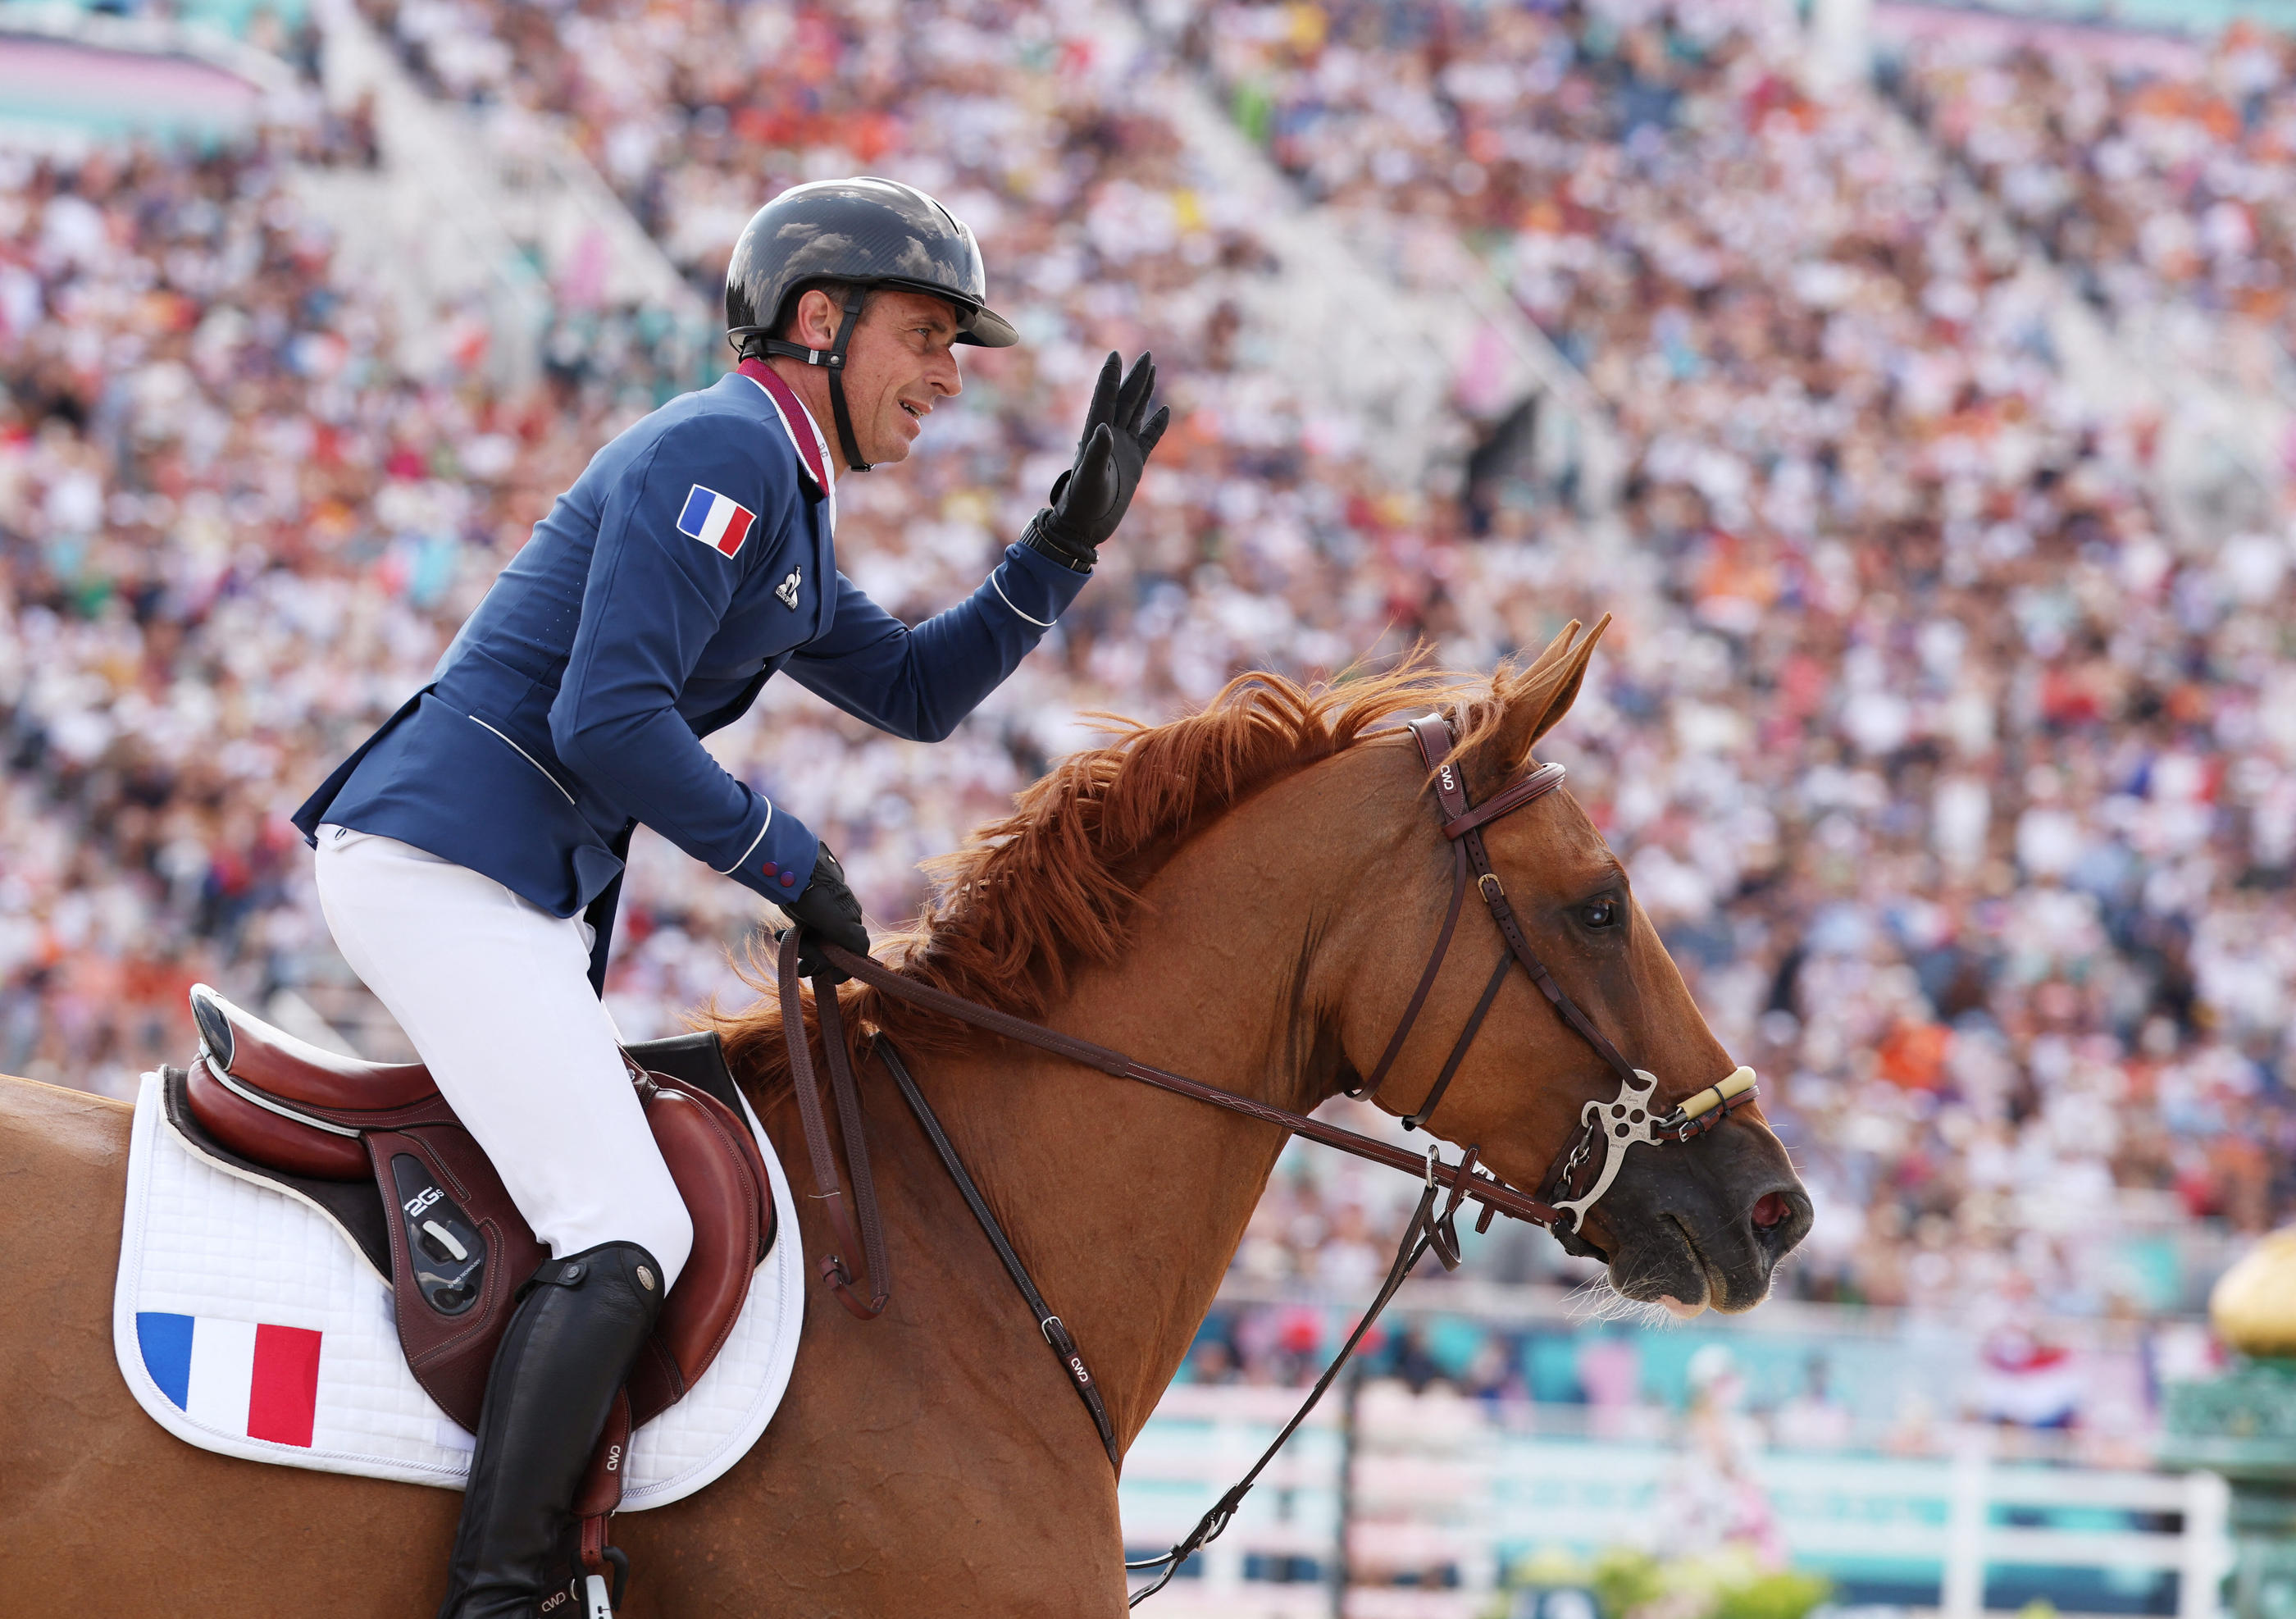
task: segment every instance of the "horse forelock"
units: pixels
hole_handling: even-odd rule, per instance
[[[1017,1015],[1039,1020],[1064,994],[1078,970],[1114,962],[1128,941],[1141,888],[1193,834],[1264,789],[1358,745],[1398,716],[1448,707],[1460,725],[1459,757],[1513,745],[1509,713],[1534,705],[1560,718],[1592,639],[1570,646],[1576,623],[1527,668],[1472,678],[1436,669],[1423,649],[1386,673],[1312,686],[1265,671],[1238,676],[1201,711],[1154,727],[1107,712],[1087,715],[1111,740],[1069,756],[1016,796],[1013,812],[977,830],[963,848],[923,862],[935,892],[910,932],[880,941],[880,955],[916,981]],[[721,1033],[733,1070],[753,1086],[775,1087],[788,1073],[780,1015],[765,959],[754,953],[743,975],[762,995],[741,1012],[708,1011],[701,1022]],[[840,993],[857,1056],[870,1031],[882,1028],[917,1048],[956,1048],[988,1037],[851,983]]]

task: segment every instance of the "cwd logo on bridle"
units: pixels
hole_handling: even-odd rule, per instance
[[[1449,793],[1456,790],[1456,785],[1451,766],[1447,763],[1439,769],[1439,779],[1440,787],[1443,792]]]

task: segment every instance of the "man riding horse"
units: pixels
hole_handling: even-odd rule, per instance
[[[803,924],[807,935],[865,952],[862,911],[830,849],[796,816],[722,769],[700,740],[739,718],[777,670],[879,729],[915,740],[942,739],[1011,673],[1076,596],[1124,514],[1168,414],[1147,415],[1155,370],[1145,354],[1120,378],[1117,355],[1103,366],[1074,461],[1021,536],[966,602],[906,628],[836,571],[833,537],[838,476],[905,458],[935,403],[962,390],[955,345],[1011,346],[1017,332],[987,307],[983,265],[972,232],[927,193],[864,177],[791,188],[748,222],[728,267],[726,314],[739,370],[651,414],[602,449],[500,575],[420,692],[333,773],[295,817],[315,848],[321,906],[342,955],[397,1020],[551,1257],[527,1284],[488,1379],[440,1619],[524,1619],[571,1569],[569,1507],[613,1399],[692,1246],[690,1220],[634,1094],[601,993],[611,923],[632,830],[641,822]]]

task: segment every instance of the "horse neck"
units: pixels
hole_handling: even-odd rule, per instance
[[[1010,1048],[961,1058],[947,1066],[965,1149],[995,1207],[1010,1212],[1013,1236],[1052,1305],[1076,1334],[1128,1442],[1177,1372],[1210,1304],[1287,1138],[1277,1130],[1226,1110]],[[1362,793],[1343,790],[1345,756],[1267,790],[1192,840],[1146,887],[1136,938],[1119,962],[1083,974],[1048,1022],[1141,1060],[1247,1096],[1305,1112],[1332,1093],[1339,1067],[1329,1015],[1345,966],[1369,931],[1355,882],[1329,854],[1360,836]]]

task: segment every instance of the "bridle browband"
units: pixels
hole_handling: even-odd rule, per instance
[[[1447,1165],[1431,1142],[1423,1155],[1291,1110],[1199,1081],[911,979],[875,961],[821,940],[817,947],[837,969],[883,993],[924,1010],[1106,1072],[1220,1107],[1425,1180],[1425,1188],[1379,1295],[1303,1404],[1254,1467],[1169,1554],[1127,1567],[1165,1569],[1133,1602],[1161,1588],[1186,1558],[1221,1532],[1262,1469],[1309,1413],[1387,1303],[1430,1247],[1448,1270],[1461,1262],[1456,1214],[1467,1199],[1481,1204],[1478,1232],[1498,1212],[1546,1228],[1573,1254],[1598,1254],[1582,1236],[1586,1217],[1611,1187],[1632,1146],[1688,1143],[1756,1096],[1755,1074],[1744,1066],[1656,1115],[1656,1075],[1634,1067],[1558,984],[1533,950],[1488,858],[1482,828],[1561,788],[1566,772],[1557,762],[1537,766],[1479,807],[1470,802],[1450,755],[1456,738],[1449,719],[1439,712],[1407,724],[1430,773],[1453,858],[1453,890],[1432,952],[1375,1067],[1349,1095],[1373,1097],[1395,1065],[1446,962],[1471,883],[1482,898],[1505,946],[1426,1097],[1401,1122],[1406,1130],[1424,1129],[1475,1039],[1513,964],[1521,966],[1554,1011],[1618,1075],[1617,1093],[1583,1104],[1578,1127],[1559,1150],[1536,1197],[1478,1168],[1477,1144]],[[832,982],[817,977],[813,985],[826,1064],[854,1182],[854,1214],[848,1214],[802,1019],[796,966],[801,930],[794,925],[781,937],[780,995],[791,1072],[816,1184],[840,1249],[822,1258],[820,1274],[853,1315],[868,1320],[884,1310],[891,1287],[861,1129],[861,1110]],[[1109,1417],[1080,1352],[1039,1295],[890,1040],[879,1035],[873,1052],[887,1067],[1027,1301],[1091,1415],[1112,1464],[1120,1459]],[[861,1299],[847,1256],[859,1250],[870,1276],[871,1297]],[[1603,1154],[1587,1190],[1572,1195],[1599,1142]]]

